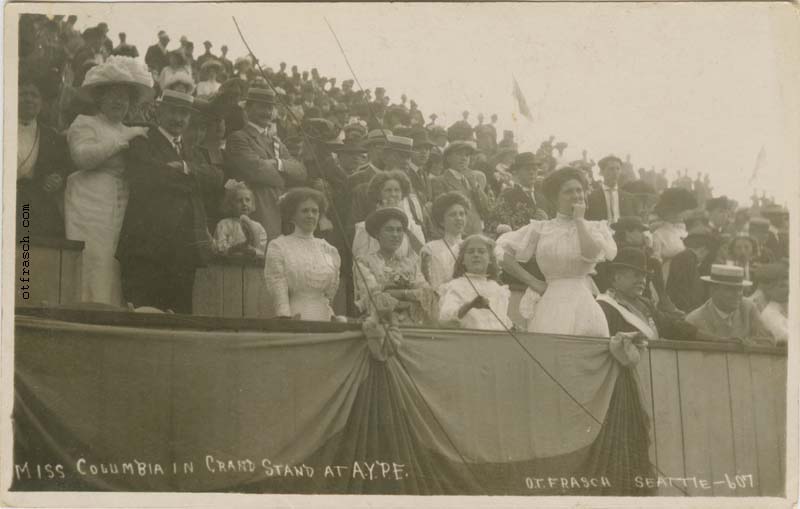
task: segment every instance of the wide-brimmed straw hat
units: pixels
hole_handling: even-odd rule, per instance
[[[709,283],[729,286],[748,287],[752,285],[752,282],[744,279],[744,269],[738,266],[732,265],[713,264],[711,268],[711,272],[709,276],[701,276],[701,280]]]
[[[82,85],[78,90],[78,97],[84,101],[94,102],[93,92],[103,86],[124,85],[131,87],[136,93],[136,102],[151,101],[154,97],[153,80],[152,75],[144,64],[131,57],[119,56],[110,56],[104,63],[91,67],[87,72]]]

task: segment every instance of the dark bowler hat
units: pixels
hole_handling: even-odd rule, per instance
[[[386,143],[383,150],[391,150],[399,152],[408,153],[413,153],[413,139],[407,137],[392,135],[388,135],[386,138]]]
[[[177,91],[166,89],[158,99],[157,102],[160,105],[167,105],[178,108],[187,109],[193,111],[198,111],[194,106],[194,98],[189,94]]]
[[[647,258],[644,252],[640,249],[633,247],[624,247],[621,248],[611,264],[612,268],[628,268],[636,270],[643,273],[647,272]]]
[[[248,90],[245,100],[247,102],[259,102],[269,104],[275,104],[276,100],[275,92],[268,88],[255,87],[251,86]]]
[[[639,217],[635,216],[622,216],[615,223],[611,225],[611,228],[616,231],[628,232],[629,231],[647,231],[649,229]]]
[[[421,127],[409,129],[408,136],[413,139],[413,146],[415,149],[426,148],[431,148],[434,144],[429,140],[428,131],[424,128]]]
[[[752,283],[744,279],[744,268],[733,265],[712,264],[710,276],[701,276],[701,280],[709,283],[730,286],[750,287]]]
[[[514,160],[509,169],[512,172],[529,167],[538,168],[540,164],[540,161],[534,153],[530,152],[524,152],[516,155]]]
[[[396,219],[400,221],[405,229],[408,227],[408,219],[405,213],[401,209],[394,207],[387,207],[385,208],[377,209],[368,216],[365,221],[365,227],[369,235],[376,239],[381,228],[391,219]]]

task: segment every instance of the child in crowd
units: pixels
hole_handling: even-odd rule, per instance
[[[501,285],[496,281],[500,271],[495,254],[495,242],[480,234],[470,236],[463,241],[454,270],[454,279],[441,287],[442,297],[439,315],[439,320],[442,325],[452,325],[462,328],[492,330],[504,330],[513,326],[507,315],[510,291],[506,285]]]
[[[222,205],[222,212],[227,216],[220,220],[216,228],[214,238],[214,251],[222,255],[231,255],[240,254],[257,257],[264,257],[267,243],[267,234],[262,225],[250,218],[249,214],[255,211],[255,199],[253,193],[245,183],[233,180],[228,180],[225,185],[225,194]]]

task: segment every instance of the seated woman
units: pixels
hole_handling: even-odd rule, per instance
[[[333,316],[331,302],[338,288],[341,259],[338,251],[324,240],[314,237],[320,216],[327,208],[328,204],[324,194],[312,189],[300,187],[291,189],[280,199],[281,214],[286,221],[293,224],[293,234],[280,236],[269,243],[266,254],[265,275],[266,285],[273,304],[274,316],[282,318],[295,318],[304,320],[329,321]]]
[[[375,209],[387,207],[393,207],[402,209],[411,190],[411,185],[406,175],[396,170],[376,174],[369,183],[367,192],[370,202],[374,204]],[[365,227],[365,220],[355,224],[355,233],[352,249],[354,258],[377,252],[379,248],[379,244],[373,237],[369,235]],[[406,257],[412,249],[415,253],[419,252],[424,242],[424,236],[418,224],[412,224],[405,232],[398,254]],[[404,214],[409,218],[409,211],[403,210]]]
[[[499,270],[494,251],[495,245],[494,241],[482,235],[473,235],[464,240],[455,266],[454,279],[440,287],[442,296],[439,314],[439,320],[442,325],[454,325],[462,328],[492,330],[505,330],[512,327],[512,323],[507,314],[510,295],[510,291],[506,285],[500,285],[497,281]]]
[[[373,311],[372,297],[380,293],[387,294],[397,301],[394,311],[394,316],[400,325],[416,325],[428,322],[426,310],[430,309],[431,292],[419,268],[418,257],[412,252],[403,255],[400,250],[408,224],[408,218],[402,210],[392,207],[377,209],[366,218],[365,227],[370,236],[378,242],[379,248],[377,252],[371,252],[357,258],[354,277],[356,281],[356,304],[364,313]]]
[[[649,271],[647,255],[640,249],[632,247],[622,247],[613,262],[607,265],[611,286],[596,299],[605,314],[609,328],[609,338],[621,332],[638,332],[648,339],[699,340],[713,341],[721,338],[704,333],[681,318],[658,310],[651,300],[643,296]]]
[[[441,285],[452,279],[456,259],[459,255],[459,249],[462,241],[462,237],[466,224],[467,213],[469,209],[469,202],[460,192],[452,191],[439,196],[434,200],[431,217],[437,227],[442,228],[444,232],[444,238],[429,242],[422,248],[420,256],[422,273],[434,291],[438,291]]]

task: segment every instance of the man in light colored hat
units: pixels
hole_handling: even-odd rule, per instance
[[[256,199],[256,210],[251,216],[265,228],[269,239],[273,239],[281,235],[281,218],[278,200],[286,188],[304,185],[308,177],[304,165],[290,155],[288,149],[278,137],[271,134],[269,129],[275,114],[275,93],[270,89],[251,86],[245,98],[245,113],[248,121],[244,128],[232,133],[227,139],[225,156],[231,178],[244,181],[253,192]]]
[[[348,223],[352,225],[365,219],[370,210],[367,200],[366,189],[359,189],[362,187],[366,188],[369,182],[374,176],[383,171],[383,151],[388,136],[393,135],[391,131],[384,129],[376,129],[369,132],[363,143],[367,150],[367,163],[357,169],[357,171],[348,177],[347,185],[350,207]]]
[[[753,338],[766,338],[770,335],[765,329],[760,319],[758,310],[754,304],[748,300],[743,298],[743,289],[752,285],[750,281],[744,280],[744,270],[739,266],[714,264],[711,268],[711,274],[700,278],[709,285],[710,298],[700,307],[688,314],[686,321],[704,332],[725,338],[733,338],[747,341]]]
[[[137,307],[147,306],[188,314],[192,312],[192,292],[196,268],[205,264],[210,239],[207,228],[203,194],[222,184],[221,172],[212,170],[203,160],[191,158],[182,138],[194,110],[192,96],[180,92],[166,90],[156,104],[156,126],[150,128],[146,136],[131,139],[126,162],[126,174],[130,189],[130,195],[117,247],[116,256],[120,263],[123,296],[125,301]]]

